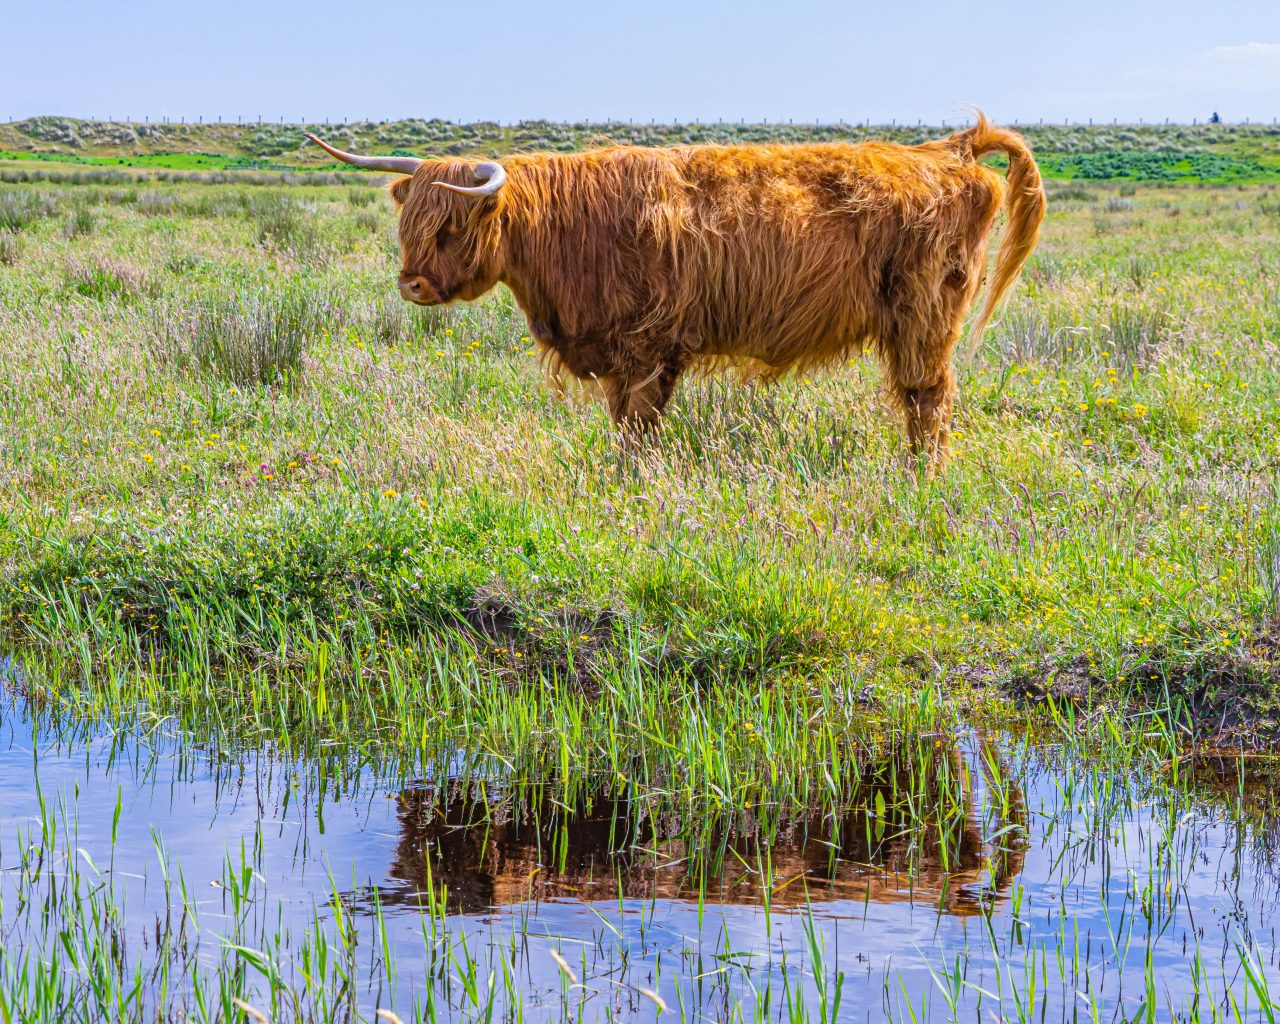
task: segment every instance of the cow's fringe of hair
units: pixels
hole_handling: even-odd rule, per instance
[[[812,365],[794,364],[781,369],[750,357],[736,356],[702,355],[691,357],[685,371],[687,375],[705,379],[728,375],[741,384],[770,384],[786,376],[829,369],[833,362],[830,358],[815,360]],[[537,359],[544,380],[557,392],[563,395],[579,393],[596,398],[602,397],[603,389],[598,377],[579,378],[569,371],[554,348],[542,343],[537,343]],[[851,352],[845,358],[854,358],[856,354]],[[865,349],[855,353],[860,356]]]

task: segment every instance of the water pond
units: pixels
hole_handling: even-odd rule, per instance
[[[359,1020],[389,1010],[402,1020],[1036,1020],[1273,1020],[1279,987],[1276,774],[1266,760],[1225,757],[1188,758],[1173,782],[1008,736],[937,738],[931,763],[909,773],[887,764],[870,776],[861,801],[836,816],[783,808],[756,821],[740,814],[688,824],[655,794],[585,781],[571,796],[501,778],[411,777],[354,763],[300,764],[264,751],[236,755],[192,745],[160,724],[123,733],[83,723],[51,722],[8,697],[0,714],[0,1019],[175,1019]]]

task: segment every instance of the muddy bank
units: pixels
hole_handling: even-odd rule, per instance
[[[1088,709],[1103,703],[1129,702],[1136,708],[1168,705],[1197,741],[1208,744],[1268,751],[1280,750],[1280,633],[1269,631],[1256,634],[1249,642],[1221,651],[1207,651],[1192,659],[1163,650],[1148,651],[1133,660],[1137,667],[1125,678],[1104,678],[1089,655],[1079,654],[1057,663],[1044,662],[1033,671],[1014,674],[1002,685],[1006,693],[1021,703],[1042,703],[1050,699]]]

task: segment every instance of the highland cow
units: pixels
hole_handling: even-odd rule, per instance
[[[794,145],[695,145],[663,149],[621,146],[570,154],[519,154],[499,162],[356,156],[309,138],[339,160],[361,167],[404,174],[388,186],[400,213],[401,295],[424,306],[478,298],[501,281],[512,291],[554,372],[599,382],[615,423],[635,428],[656,424],[684,370],[736,362],[767,378],[836,363],[867,347],[876,351],[885,368],[888,391],[904,416],[911,445],[934,466],[946,458],[955,382],[951,358],[968,312],[984,279],[988,244],[999,211],[1006,208],[1007,225],[985,301],[970,331],[970,351],[1036,244],[1046,205],[1040,175],[1024,139],[978,115],[975,126],[946,138],[914,146],[877,142]],[[1007,179],[977,160],[993,150],[1008,156]]]

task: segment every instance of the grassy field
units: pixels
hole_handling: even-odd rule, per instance
[[[0,178],[35,178],[52,165],[82,170],[126,167],[154,173],[157,169],[207,173],[245,168],[286,169],[335,167],[324,154],[304,142],[303,131],[316,130],[338,147],[360,152],[489,158],[513,152],[550,150],[571,151],[606,142],[661,146],[708,142],[729,143],[849,141],[877,138],[912,144],[951,133],[959,122],[947,125],[787,124],[668,124],[524,122],[510,126],[489,122],[463,124],[436,119],[333,124],[237,123],[133,123],[38,117],[0,125]],[[1017,125],[1029,141],[1045,176],[1061,179],[1259,183],[1280,181],[1280,128],[1275,124],[1122,125],[1121,124]]]
[[[272,714],[332,717],[334,698],[315,705],[314,674],[327,672],[347,708],[380,721],[387,712],[362,685],[448,656],[493,682],[553,678],[596,714],[595,697],[638,675],[686,690],[689,683],[740,687],[801,717],[807,699],[858,705],[885,693],[938,684],[985,708],[1009,691],[1191,700],[1197,721],[1274,728],[1270,624],[1276,612],[1276,344],[1280,334],[1275,237],[1280,197],[1268,188],[1062,189],[1052,202],[1044,239],[1011,306],[962,380],[955,459],[944,479],[922,487],[904,469],[901,428],[879,397],[879,372],[870,360],[766,389],[714,378],[682,387],[663,435],[642,456],[623,454],[601,408],[586,395],[558,395],[542,382],[519,314],[503,294],[469,308],[416,311],[393,296],[392,211],[376,189],[155,186],[9,189],[0,196],[0,305],[4,327],[0,524],[0,617],[17,650],[76,664],[94,687],[100,665],[144,665],[157,704],[233,716],[247,693],[235,679],[242,670],[268,688],[282,675],[312,680]],[[233,703],[207,704],[206,686],[229,688]]]
[[[905,827],[946,829],[965,816],[956,796],[925,797],[939,735],[1008,724],[1113,752],[1117,772],[1174,768],[1187,741],[1269,748],[1280,730],[1280,500],[1277,496],[1280,315],[1280,192],[1273,186],[1055,184],[1042,244],[973,365],[961,367],[955,459],[939,480],[918,481],[870,358],[765,389],[722,378],[682,383],[662,433],[644,451],[626,451],[590,394],[558,394],[542,380],[522,318],[504,293],[469,307],[422,311],[397,299],[393,210],[372,184],[274,186],[131,180],[114,184],[0,186],[0,607],[6,685],[37,715],[145,731],[160,724],[223,753],[263,751],[301,763],[321,793],[355,763],[385,778],[453,777],[482,791],[495,770],[513,790],[535,786],[569,807],[593,784],[642,798],[693,832],[729,821],[762,836],[866,804],[870,767],[907,759]],[[58,973],[12,976],[0,957],[0,1007],[74,1005],[78,991]],[[92,880],[72,872],[60,911],[67,934],[93,933]],[[40,906],[41,866],[22,852],[23,908]],[[42,806],[45,836],[74,834]]]

